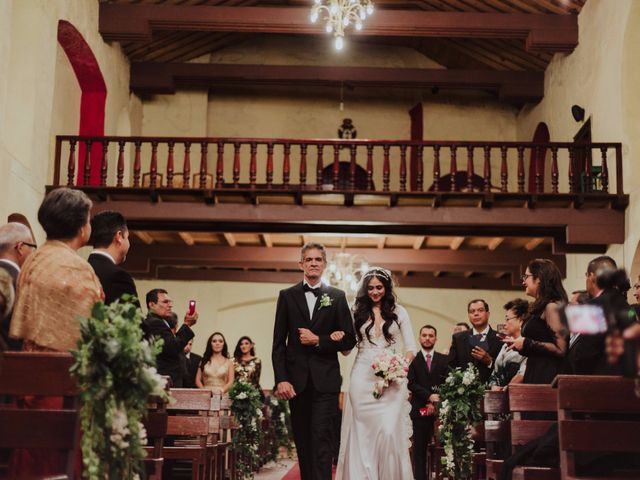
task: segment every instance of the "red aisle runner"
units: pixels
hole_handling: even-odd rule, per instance
[[[297,462],[291,469],[282,479],[283,480],[300,480],[300,472],[299,467]],[[333,468],[333,473],[332,477],[335,478],[336,471],[335,470],[335,465]]]

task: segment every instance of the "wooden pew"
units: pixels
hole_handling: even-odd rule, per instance
[[[505,452],[510,444],[510,433],[508,416],[509,412],[508,395],[506,390],[500,391],[486,391],[483,400],[483,410],[485,418],[484,427],[484,431],[486,447],[486,478],[489,480],[496,480],[499,474],[502,461],[499,456]]]
[[[62,475],[50,478],[73,479],[79,442],[79,422],[77,392],[77,384],[68,372],[74,361],[70,354],[64,353],[24,352],[5,352],[0,375],[0,396],[20,397],[33,395],[51,397],[62,397],[62,409],[21,409],[9,404],[0,404],[0,448],[12,449],[17,448],[62,450],[65,455],[66,468]]]
[[[147,448],[147,458],[145,458],[145,467],[147,475],[147,480],[162,480],[163,459],[162,452],[163,445],[167,430],[168,417],[166,409],[166,403],[158,399],[154,399],[149,406],[149,410],[146,417],[142,420],[147,433],[147,437],[152,445],[152,450],[150,454]]]
[[[640,469],[627,470],[621,465],[619,471],[600,477],[592,472],[586,476],[580,476],[576,470],[576,452],[587,452],[591,454],[620,453],[640,454],[640,400],[634,393],[634,380],[620,377],[604,376],[569,376],[562,375],[557,377],[558,393],[558,411],[561,469],[562,478],[568,480],[580,479],[597,480],[604,478],[640,478]]]

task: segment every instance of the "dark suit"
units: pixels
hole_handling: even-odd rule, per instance
[[[276,384],[283,382],[291,383],[297,395],[290,401],[293,432],[297,450],[302,480],[331,480],[332,436],[333,419],[338,409],[338,397],[341,381],[337,352],[353,348],[355,341],[351,316],[344,292],[335,288],[321,285],[311,319],[302,282],[280,292],[276,309],[272,356]],[[307,328],[320,337],[319,346],[303,346],[299,339],[298,328]],[[332,341],[329,336],[336,331],[346,332],[344,338],[338,342]],[[321,298],[326,295],[331,301],[331,306],[320,307]]]
[[[10,310],[1,322],[0,335],[6,344],[9,350],[19,351],[22,350],[22,340],[13,339],[9,338],[9,329],[13,310]],[[17,280],[20,271],[15,266],[1,259],[0,260],[0,268],[4,269],[7,273],[11,276],[14,290],[17,294],[16,288]]]
[[[150,312],[142,324],[142,328],[146,338],[155,337],[163,339],[164,343],[161,351],[157,357],[157,369],[160,374],[170,376],[174,388],[182,388],[184,374],[181,359],[184,355],[184,348],[190,339],[194,337],[194,333],[189,326],[183,324],[177,332],[175,336],[164,319]]]
[[[434,423],[434,416],[421,416],[419,410],[427,405],[430,396],[435,392],[433,388],[443,383],[448,372],[448,356],[432,351],[431,369],[427,370],[427,363],[422,351],[420,351],[409,366],[408,377],[408,387],[412,394],[411,401],[411,417],[413,425],[413,448],[414,472],[416,480],[426,480],[427,447],[433,435]]]
[[[140,306],[135,284],[130,274],[125,270],[100,253],[91,253],[88,258],[88,263],[91,265],[100,281],[105,295],[105,299],[104,303],[108,305],[120,299],[123,294],[128,294],[136,297],[135,305]]]
[[[199,368],[202,357],[192,352],[191,352],[188,357],[183,352],[183,356],[185,363],[185,375],[183,379],[183,388],[196,388],[195,380],[198,368]]]
[[[465,370],[468,364],[472,363],[478,368],[481,380],[484,382],[488,381],[492,371],[490,367],[474,359],[471,355],[471,351],[470,340],[473,330],[455,333],[452,338],[452,343],[449,354],[449,367],[454,368],[460,367]],[[490,328],[485,338],[488,343],[488,354],[495,360],[502,346],[502,343],[494,330]]]

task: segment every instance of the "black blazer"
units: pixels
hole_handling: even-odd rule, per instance
[[[105,299],[104,303],[108,305],[121,298],[122,294],[129,294],[136,297],[135,305],[140,307],[136,287],[131,275],[121,267],[115,264],[108,258],[103,255],[96,253],[91,253],[88,258],[88,263],[91,265],[100,281],[105,295]]]
[[[435,393],[434,388],[443,383],[449,370],[447,356],[434,351],[432,358],[430,371],[427,370],[426,360],[422,351],[419,351],[409,366],[408,376],[408,387],[412,394],[411,401],[411,419],[417,419],[422,418],[418,410],[425,407],[431,394]]]
[[[185,362],[186,369],[185,376],[183,380],[183,388],[196,388],[195,380],[198,368],[199,368],[202,357],[192,352],[191,351],[189,358],[186,357],[186,354],[183,355]]]
[[[483,382],[487,382],[493,369],[475,360],[471,355],[470,338],[472,334],[473,330],[468,331],[460,332],[453,335],[452,339],[452,343],[449,354],[449,364],[450,368],[455,368],[460,367],[465,370],[470,362],[475,364],[479,371],[480,377]],[[488,345],[488,352],[494,362],[502,346],[502,343],[494,330],[490,327],[486,338]]]
[[[184,368],[184,364],[181,359],[184,357],[184,348],[190,339],[194,337],[194,333],[189,326],[183,324],[177,332],[175,336],[164,319],[150,312],[143,322],[142,327],[146,338],[155,337],[163,339],[164,343],[162,347],[162,351],[157,355],[157,370],[162,375],[167,375],[171,377],[174,388],[182,388],[183,384]]]
[[[0,319],[0,336],[4,341],[10,350],[18,351],[22,350],[22,340],[14,339],[9,337],[10,324],[13,311],[13,307],[12,310],[6,313],[5,319]],[[3,269],[11,276],[15,295],[17,294],[16,287],[19,271],[12,265],[1,260],[0,258],[0,269]]]
[[[276,384],[285,381],[290,382],[298,395],[304,390],[310,377],[316,390],[326,393],[339,392],[341,381],[337,352],[352,349],[356,343],[351,315],[344,292],[338,289],[320,284],[321,291],[316,300],[312,318],[309,318],[309,312],[302,282],[280,292],[276,309],[272,354],[272,360]],[[299,340],[298,328],[307,328],[320,337],[319,346],[303,346]],[[346,332],[344,338],[338,342],[331,340],[328,335],[336,331]],[[332,305],[320,307],[321,298],[326,295],[330,300]]]

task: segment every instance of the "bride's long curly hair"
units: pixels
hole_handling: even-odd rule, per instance
[[[362,284],[357,294],[353,308],[355,332],[359,343],[363,340],[361,329],[370,319],[371,321],[364,331],[367,339],[371,344],[370,331],[374,326],[373,303],[368,294],[368,287],[373,278],[377,279],[384,285],[385,293],[380,302],[381,315],[384,321],[382,326],[382,330],[385,340],[389,343],[394,343],[393,336],[388,332],[391,326],[398,318],[395,312],[396,302],[396,297],[394,291],[390,272],[380,268],[371,268],[363,277]]]

